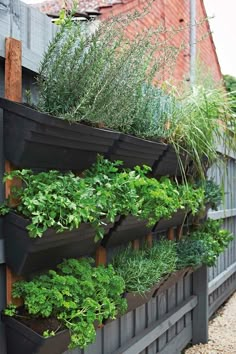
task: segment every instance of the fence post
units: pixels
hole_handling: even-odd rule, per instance
[[[194,308],[193,313],[193,330],[192,343],[197,344],[201,343],[204,344],[208,342],[208,267],[204,265],[193,273],[193,294],[198,296],[198,305]]]

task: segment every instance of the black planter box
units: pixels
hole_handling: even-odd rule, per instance
[[[87,255],[92,255],[101,242],[94,242],[95,232],[90,224],[83,224],[77,229],[60,233],[56,233],[55,229],[48,229],[41,238],[30,238],[25,227],[29,224],[28,220],[12,212],[4,217],[4,230],[5,240],[6,262],[9,267],[18,275],[23,275],[54,267],[65,258],[74,258]],[[110,223],[105,226],[105,232],[106,234],[113,225],[114,224]]]
[[[175,227],[177,226],[184,225],[186,217],[187,217],[188,213],[186,210],[178,210],[175,214],[174,213],[170,219],[161,219],[157,224],[154,230],[154,232],[157,232],[164,231],[171,227]]]
[[[73,123],[44,114],[18,103],[13,102],[0,97],[0,106],[4,111],[4,140],[5,158],[11,162],[17,167],[28,168],[55,169],[64,169],[62,170],[74,169],[81,171],[88,168],[96,161],[97,153],[105,155],[112,149],[115,141],[119,139],[119,133],[103,129],[99,129],[77,123]]]
[[[181,279],[187,276],[193,272],[195,270],[191,267],[189,267],[179,270],[178,270],[171,274],[165,277],[160,286],[155,289],[152,296],[155,297],[162,293],[175,284]]]
[[[128,216],[124,217],[124,216],[120,218],[120,219],[110,231],[104,238],[102,241],[102,245],[105,247],[111,247],[119,245],[137,239],[139,239],[146,236],[150,233],[151,229],[146,226],[147,224],[147,220],[141,220],[136,217],[132,216]]]
[[[133,168],[137,165],[141,165],[145,164],[151,167],[159,160],[168,147],[168,145],[138,138],[136,137],[124,134],[120,134],[119,140],[116,141],[111,151],[111,155],[107,157],[113,160],[122,160],[125,167]]]
[[[153,172],[152,170],[153,175],[157,177],[162,176],[172,176],[181,177],[182,173],[181,169],[179,165],[179,160],[174,148],[172,146],[168,145],[168,149],[166,149],[164,153],[161,157],[155,164],[153,167]],[[187,162],[187,158],[184,156],[182,156],[181,159],[183,165],[184,171],[186,168]]]
[[[8,316],[2,315],[3,322],[5,323],[7,350],[7,354],[61,354],[66,351],[70,342],[70,336],[68,330],[64,330],[58,333],[54,336],[49,338],[45,338],[14,318]]]

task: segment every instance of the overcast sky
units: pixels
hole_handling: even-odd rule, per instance
[[[208,16],[214,16],[214,18],[210,20],[210,25],[213,32],[213,36],[221,68],[223,74],[228,74],[232,75],[236,77],[236,0],[204,0],[204,1]]]
[[[232,75],[236,77],[236,0],[204,0],[208,16],[210,17],[214,16],[214,18],[210,20],[210,25],[213,32],[213,36],[221,68],[223,74],[228,74]],[[29,3],[36,3],[44,1],[42,0],[23,0],[24,2]]]

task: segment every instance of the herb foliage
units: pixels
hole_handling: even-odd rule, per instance
[[[11,191],[11,197],[19,200],[19,204],[11,208],[31,221],[27,227],[30,237],[41,237],[48,228],[53,228],[58,232],[78,228],[81,223],[90,223],[95,230],[96,240],[101,239],[104,234],[104,226],[106,222],[114,222],[116,217],[120,215],[132,215],[147,221],[148,225],[152,226],[162,218],[169,218],[179,209],[190,209],[195,213],[197,206],[201,206],[203,199],[203,189],[195,189],[189,185],[179,186],[166,177],[159,181],[147,176],[149,170],[148,166],[137,167],[133,170],[125,169],[120,169],[121,161],[111,162],[100,156],[94,166],[90,170],[85,171],[83,179],[70,172],[64,174],[58,171],[42,172],[35,174],[30,170],[16,170],[6,174],[4,181],[14,178],[22,179],[22,186],[14,186]],[[9,200],[1,206],[2,215],[7,212],[7,205],[11,205]]]
[[[79,260],[73,259],[66,260],[58,266],[56,271],[50,270],[45,274],[37,276],[29,281],[19,281],[15,283],[12,294],[14,298],[23,298],[25,308],[28,313],[29,317],[38,318],[42,317],[44,318],[53,317],[58,319],[62,327],[66,327],[70,330],[71,338],[70,348],[78,347],[83,348],[95,340],[96,333],[94,325],[95,321],[101,324],[106,319],[116,317],[118,313],[122,313],[126,310],[127,306],[126,300],[121,296],[124,291],[124,282],[122,278],[115,273],[111,264],[107,267],[102,266],[96,267],[92,266],[93,260],[84,258]],[[17,318],[17,309],[11,306],[4,312],[8,315],[15,315]],[[45,329],[45,337],[50,336],[49,332]]]

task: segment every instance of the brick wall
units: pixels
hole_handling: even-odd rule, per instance
[[[142,18],[138,20],[138,24],[129,25],[127,32],[128,36],[132,38],[133,35],[137,29],[141,30],[145,28],[156,27],[162,24],[166,26],[167,30],[173,27],[178,28],[182,27],[182,30],[171,39],[172,44],[180,48],[184,43],[184,48],[179,52],[173,75],[176,81],[189,80],[190,74],[190,49],[189,45],[190,33],[189,27],[190,19],[190,0],[155,0],[150,7],[147,14]],[[215,80],[221,80],[221,73],[214,45],[210,31],[209,25],[206,20],[201,26],[197,26],[197,52],[198,60],[203,63],[202,67],[207,68],[212,72]],[[104,20],[108,18],[112,15],[116,16],[117,15],[129,13],[135,10],[141,11],[147,4],[147,0],[127,0],[111,6],[101,6],[100,10],[102,14],[101,19]],[[203,0],[196,0],[197,4],[197,21],[201,20],[207,16],[204,7]],[[162,79],[168,79],[168,74],[166,71]]]

